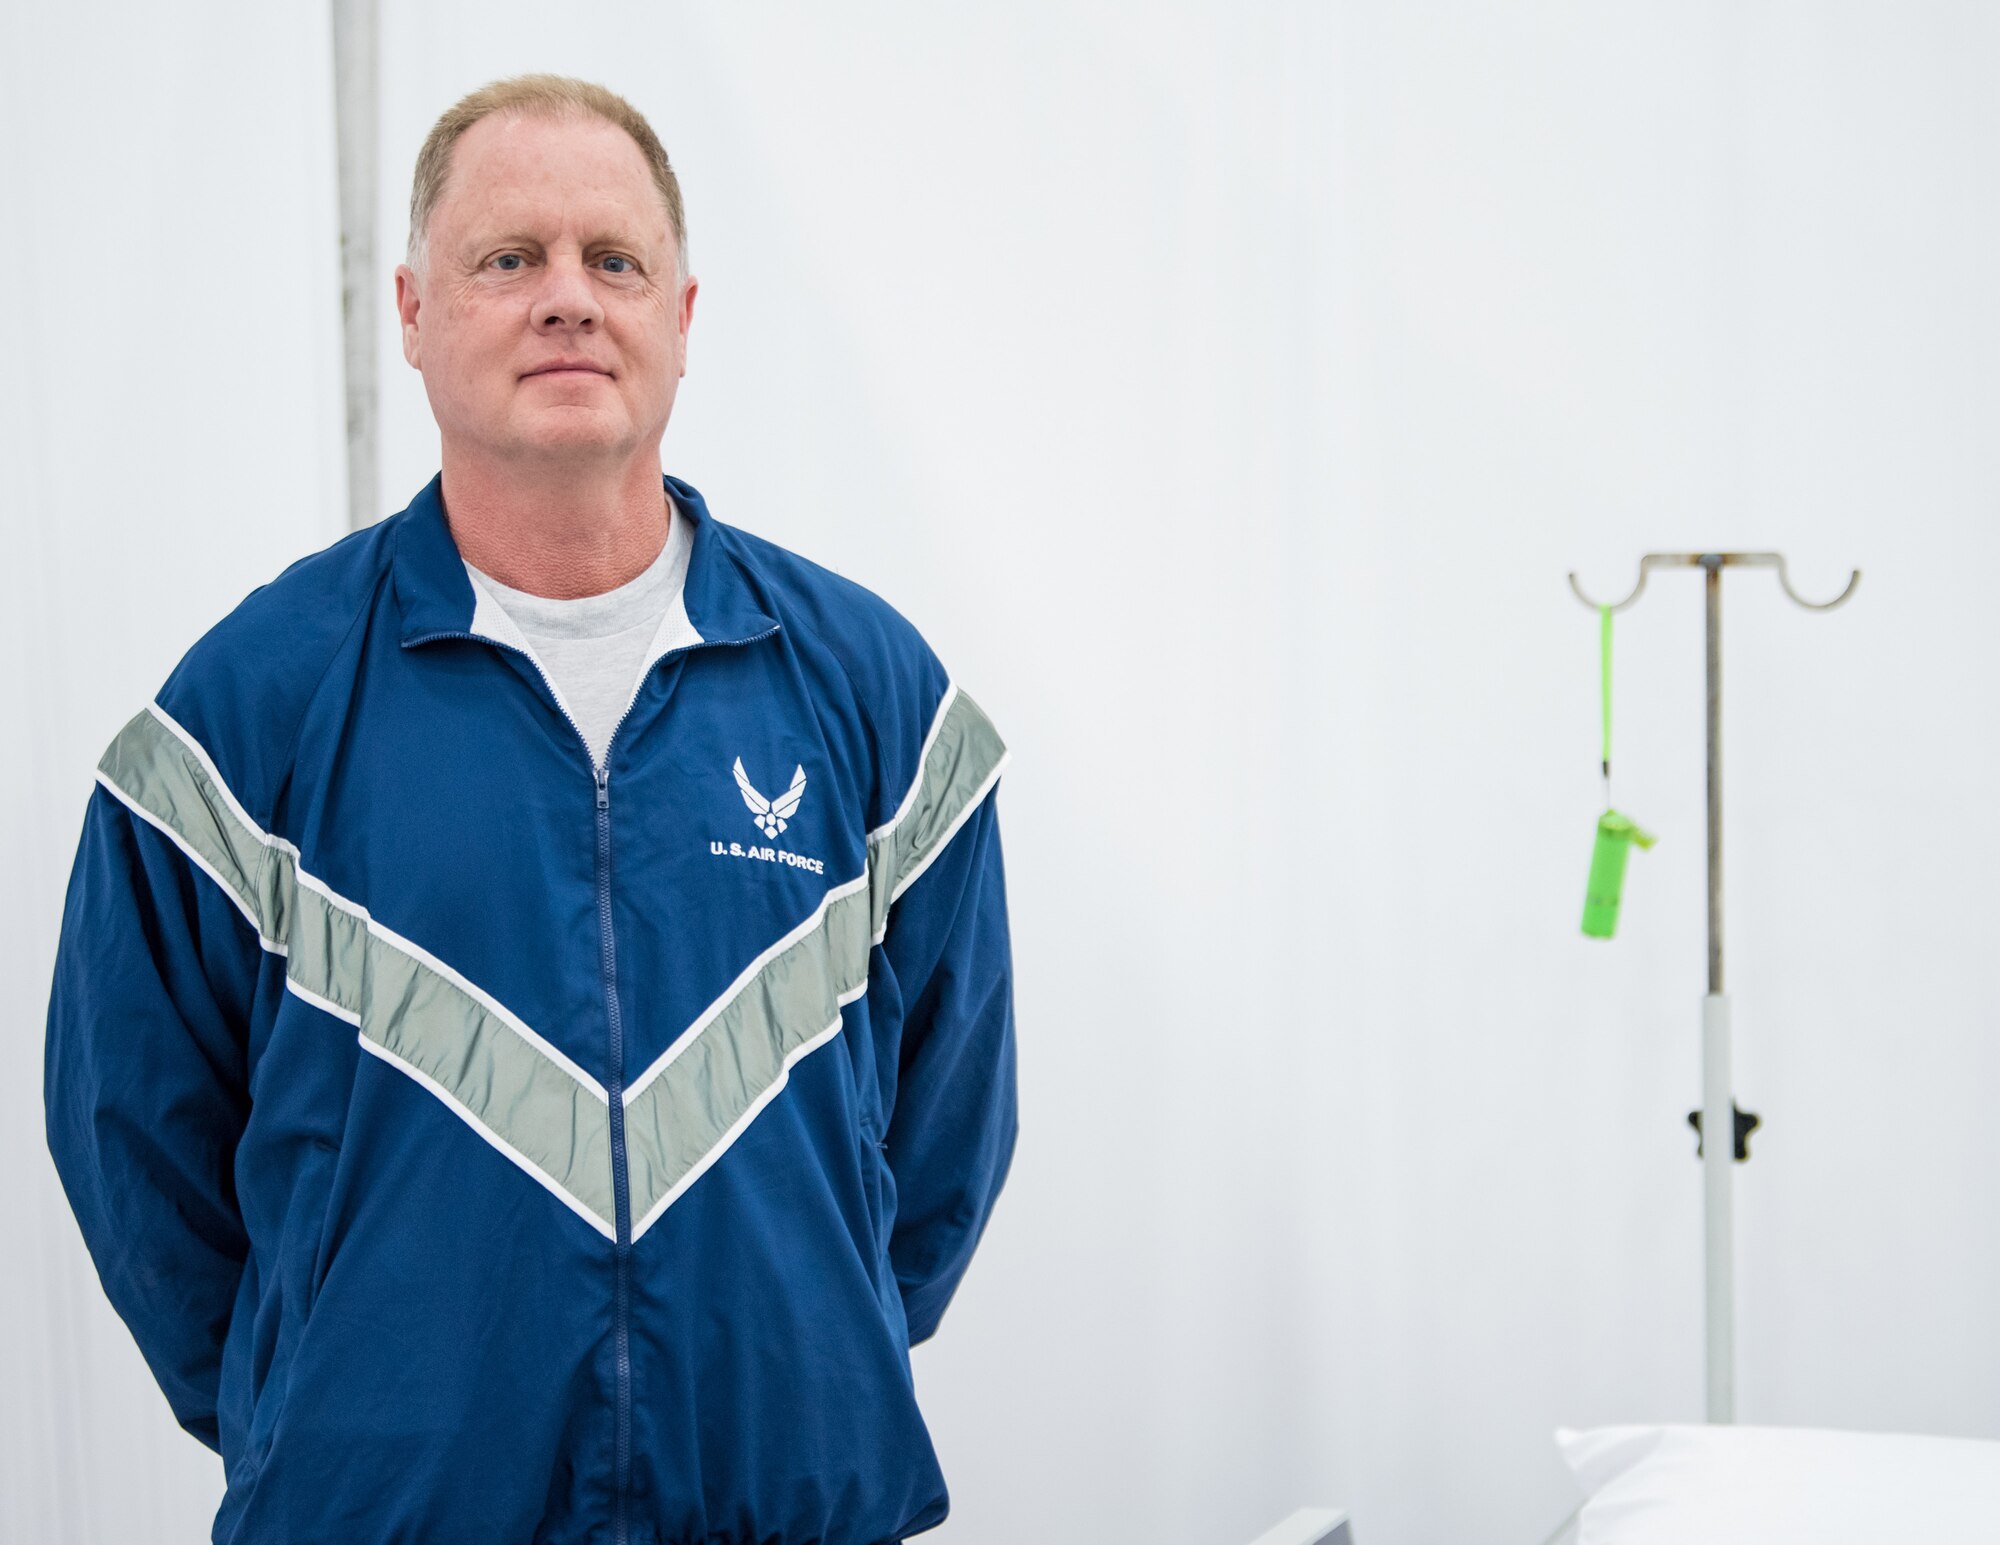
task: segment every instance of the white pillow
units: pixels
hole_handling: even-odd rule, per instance
[[[1579,1519],[1576,1545],[1901,1545],[1991,1545],[2000,1540],[2000,1442],[1909,1435],[1762,1427],[1669,1425],[1557,1430],[1557,1443],[1588,1498]]]

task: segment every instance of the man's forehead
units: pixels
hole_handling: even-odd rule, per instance
[[[669,238],[667,215],[658,195],[650,186],[638,196],[606,195],[586,189],[563,189],[555,198],[541,199],[514,189],[499,191],[491,199],[469,198],[449,216],[450,224],[464,240],[480,242],[495,240],[548,243],[570,235],[585,245],[598,242],[663,243]]]
[[[472,126],[455,147],[438,211],[464,231],[490,233],[496,226],[544,240],[567,226],[581,225],[604,237],[663,239],[668,225],[664,201],[641,151],[622,129],[596,118],[511,118],[495,115]]]
[[[454,224],[468,242],[526,242],[543,245],[573,236],[586,247],[599,242],[664,242],[666,238],[666,211],[655,191],[650,198],[651,209],[643,202],[634,208],[629,200],[595,200],[574,194],[555,204],[526,204],[518,199],[463,209]]]

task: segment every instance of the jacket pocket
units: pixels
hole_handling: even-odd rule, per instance
[[[888,1245],[894,1205],[894,1180],[887,1163],[886,1141],[878,1138],[872,1124],[864,1122],[860,1130],[863,1186],[868,1212],[874,1261],[878,1271],[886,1271],[888,1266]]]
[[[312,1138],[308,1146],[310,1175],[308,1187],[302,1188],[301,1198],[302,1210],[292,1248],[311,1251],[309,1269],[300,1312],[302,1322],[310,1318],[330,1262],[331,1200],[340,1154],[339,1146],[321,1138]]]
[[[340,1152],[336,1143],[315,1136],[301,1138],[289,1196],[270,1259],[264,1293],[256,1309],[250,1380],[249,1418],[244,1451],[229,1478],[232,1496],[255,1485],[283,1410],[299,1345],[304,1338],[325,1266],[328,1207]]]

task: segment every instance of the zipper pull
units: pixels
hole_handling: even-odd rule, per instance
[[[608,810],[608,768],[596,768],[594,774],[596,789],[596,808],[600,810]]]

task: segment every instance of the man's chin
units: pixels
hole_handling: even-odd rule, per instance
[[[633,437],[627,423],[599,412],[578,407],[551,409],[537,415],[535,421],[520,428],[510,449],[520,458],[556,461],[586,461],[622,455],[632,449]]]

